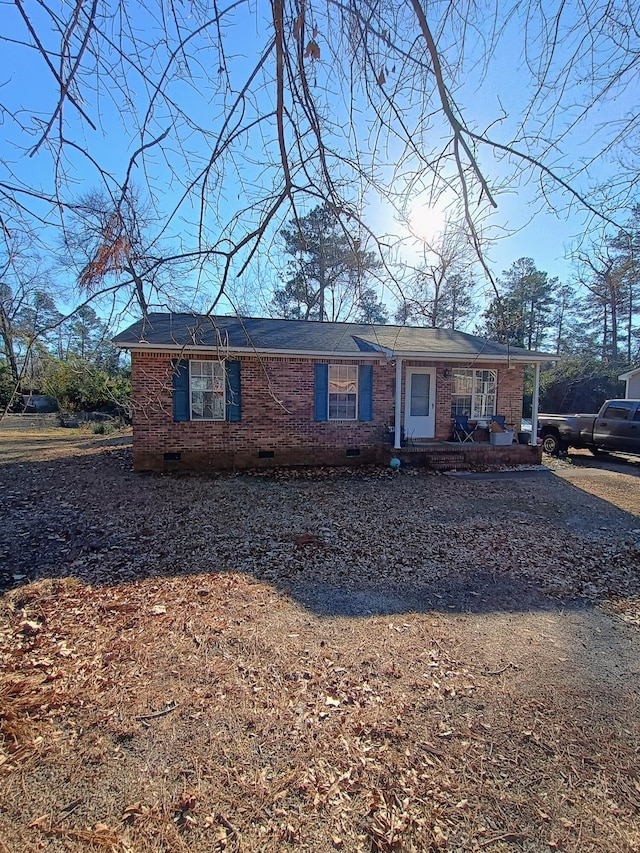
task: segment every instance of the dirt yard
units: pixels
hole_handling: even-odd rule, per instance
[[[95,436],[59,430],[34,434],[0,432],[0,851],[112,851],[120,853],[175,851],[420,851],[621,853],[640,849],[640,466],[632,461],[597,461],[580,454],[542,469],[464,476],[374,470],[281,472],[273,475],[169,476],[132,474],[127,435]]]

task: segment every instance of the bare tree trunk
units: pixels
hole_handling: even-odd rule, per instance
[[[323,235],[320,233],[320,247],[318,263],[319,275],[319,297],[318,301],[319,309],[319,318],[320,322],[325,322],[325,301],[326,279],[326,266],[325,249]]]
[[[612,365],[616,367],[619,361],[618,348],[618,310],[617,300],[616,283],[612,276],[608,276],[607,284],[609,293],[611,318],[611,343],[610,352]]]
[[[626,350],[626,364],[630,366],[632,358],[632,333],[633,329],[632,325],[633,319],[633,285],[631,281],[629,284],[628,303],[628,316]]]
[[[129,274],[134,282],[136,298],[141,309],[144,318],[146,318],[148,314],[148,306],[144,292],[144,284],[141,278],[133,267],[130,266],[125,269]]]

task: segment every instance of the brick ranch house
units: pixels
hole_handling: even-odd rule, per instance
[[[518,429],[522,417],[524,364],[536,366],[536,393],[540,363],[554,359],[548,354],[510,347],[456,331],[425,328],[181,314],[152,313],[115,337],[114,345],[131,351],[133,399],[133,450],[135,470],[220,469],[318,464],[388,463],[392,455],[414,462],[437,449],[457,452],[447,467],[455,467],[461,452],[475,454],[474,464],[539,462],[539,446],[490,447],[487,430],[477,430],[473,443],[451,445],[452,413],[465,414],[484,426],[492,414],[504,415],[507,425]],[[537,392],[534,396],[534,433],[537,414]]]

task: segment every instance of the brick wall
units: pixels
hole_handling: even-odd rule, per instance
[[[373,363],[373,420],[369,422],[314,422],[314,362],[327,360],[297,357],[241,356],[241,421],[237,423],[203,421],[173,422],[171,353],[132,352],[132,376],[134,411],[134,467],[138,470],[169,470],[175,468],[236,468],[280,465],[365,463],[387,459],[389,446],[389,427],[394,424],[395,365],[381,358]],[[437,392],[435,440],[447,440],[451,434],[451,364],[408,361],[404,366],[403,377],[407,366],[432,366],[437,370]],[[522,368],[511,370],[499,370],[498,413],[507,415],[507,422],[520,420],[522,404]],[[371,364],[371,360],[336,360],[330,363]],[[488,362],[476,367],[497,367]]]

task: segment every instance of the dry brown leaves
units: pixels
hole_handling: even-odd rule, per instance
[[[464,637],[478,628],[437,614],[358,620],[311,617],[267,585],[236,575],[143,582],[119,587],[87,588],[73,581],[42,581],[5,596],[0,651],[3,667],[0,713],[3,739],[0,828],[10,849],[75,850],[374,850],[634,850],[640,838],[637,704],[617,685],[620,707],[611,708],[587,685],[556,694],[557,684],[533,681],[527,650],[511,650],[512,660],[487,661],[481,648],[474,657]]]
[[[640,849],[640,791],[637,633],[588,603],[607,595],[608,606],[631,619],[638,591],[636,520],[555,480],[493,483],[368,472],[201,478],[132,476],[125,451],[0,469],[5,524],[0,532],[0,554],[10,575],[43,578],[8,591],[0,601],[0,850],[21,851],[329,851],[564,851],[610,853]],[[558,597],[553,600],[533,591],[537,583]]]

